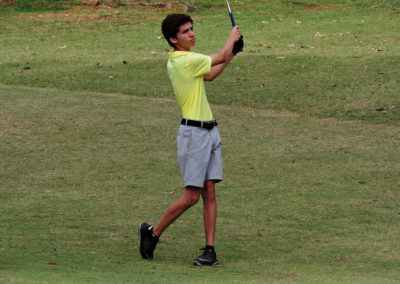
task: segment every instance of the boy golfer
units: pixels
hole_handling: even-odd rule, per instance
[[[161,218],[154,226],[144,223],[139,227],[140,245],[141,256],[145,259],[152,259],[154,250],[163,231],[175,220],[190,207],[197,203],[201,195],[203,202],[203,212],[206,242],[203,254],[194,260],[194,265],[214,265],[218,263],[214,247],[217,208],[215,194],[215,184],[223,180],[222,167],[222,161],[220,145],[221,141],[216,122],[213,116],[205,94],[204,81],[212,81],[221,73],[243,45],[239,46],[240,32],[237,26],[232,29],[225,45],[218,54],[207,56],[189,51],[195,44],[195,35],[193,29],[193,22],[190,16],[182,14],[167,15],[162,24],[162,31],[165,38],[174,50],[169,53],[169,60],[167,66],[168,72],[182,116],[181,124],[177,136],[178,161],[184,185],[184,194],[172,203]]]

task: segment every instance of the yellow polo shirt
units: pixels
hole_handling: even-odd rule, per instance
[[[184,51],[174,51],[169,53],[169,60],[167,66],[169,78],[170,78],[177,102],[183,118],[206,121],[214,119],[206,96],[204,84],[203,76],[211,71],[211,57],[197,53]]]

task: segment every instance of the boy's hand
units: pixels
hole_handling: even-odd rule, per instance
[[[243,37],[240,33],[238,26],[235,26],[231,31],[230,35],[230,39],[234,42],[234,47],[233,45],[232,53],[235,55],[240,52],[243,51],[244,42],[243,41]]]
[[[235,55],[240,52],[243,51],[244,44],[243,37],[244,36],[240,36],[240,39],[236,42],[235,43],[232,50],[232,53]]]
[[[240,33],[239,28],[240,27],[236,26],[234,27],[233,27],[230,33],[229,38],[234,43],[238,42],[241,38],[241,34]]]

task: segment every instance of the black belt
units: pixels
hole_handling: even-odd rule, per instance
[[[182,125],[186,125],[191,126],[203,128],[210,130],[214,127],[217,126],[217,121],[213,120],[214,121],[203,121],[191,120],[183,118],[182,117],[181,123]]]

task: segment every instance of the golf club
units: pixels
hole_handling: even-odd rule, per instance
[[[229,2],[230,1],[226,0],[227,5],[231,21],[232,25],[232,27],[235,27],[236,24],[235,23],[233,15],[230,7]]]
[[[241,37],[239,41],[235,43],[233,50],[234,55],[235,55],[240,52],[243,51],[244,42],[243,41],[243,37],[241,34]],[[234,27],[236,26],[233,15],[231,10],[230,5],[228,0],[226,0],[226,2],[228,9],[232,25],[232,27]]]

